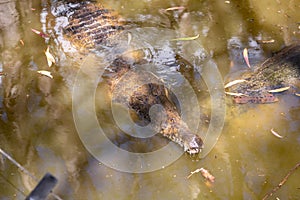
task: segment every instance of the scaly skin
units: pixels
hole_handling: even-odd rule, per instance
[[[203,144],[202,139],[196,134],[192,133],[185,122],[181,118],[173,102],[168,97],[167,90],[163,85],[151,83],[143,84],[146,77],[134,73],[130,78],[132,84],[136,84],[140,82],[140,87],[134,89],[130,83],[127,85],[122,86],[122,91],[117,98],[118,102],[126,106],[135,111],[140,120],[147,124],[150,123],[149,109],[155,104],[159,104],[164,107],[166,114],[166,120],[160,123],[156,130],[163,136],[173,141],[183,147],[185,151],[191,154],[196,154],[201,151]],[[68,16],[69,21],[68,25],[64,28],[65,37],[70,40],[73,44],[81,49],[97,51],[97,46],[112,46],[117,45],[117,41],[114,41],[114,37],[124,29],[117,15],[110,11],[104,8],[100,5],[87,2],[81,2],[83,3],[70,4],[70,6],[66,6],[65,15]],[[124,74],[132,69],[132,67],[127,61],[126,57],[119,57],[113,61],[109,68],[104,75],[104,78],[110,86],[111,91],[113,91],[118,81]],[[135,58],[136,62],[140,62],[139,58]],[[110,74],[106,77],[105,74]]]
[[[300,42],[292,45],[285,47],[272,57],[268,59],[259,66],[255,72],[245,75],[240,78],[247,81],[233,86],[229,88],[230,92],[239,93],[245,94],[245,96],[235,97],[234,100],[237,103],[270,103],[278,101],[277,97],[274,94],[267,92],[271,90],[287,87],[290,87],[295,90],[300,87]]]

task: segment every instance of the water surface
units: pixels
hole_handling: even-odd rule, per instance
[[[2,2],[0,6],[1,48],[1,70],[5,75],[1,76],[0,133],[0,148],[8,153],[39,179],[48,171],[58,178],[59,182],[54,192],[64,199],[260,199],[277,185],[286,174],[300,159],[299,153],[300,147],[300,98],[290,94],[278,96],[280,100],[277,104],[255,105],[236,105],[226,98],[226,117],[222,134],[213,150],[204,158],[200,160],[184,155],[171,165],[154,172],[142,174],[134,174],[116,171],[100,163],[88,153],[78,136],[72,116],[71,89],[76,72],[75,68],[80,64],[80,55],[72,53],[65,54],[66,46],[63,47],[58,34],[60,21],[52,15],[50,2],[46,1],[21,0],[16,2]],[[201,34],[197,40],[214,60],[225,82],[248,70],[242,55],[243,48],[248,48],[251,66],[261,62],[275,51],[300,39],[299,14],[300,0],[282,1],[204,1],[175,1],[171,0],[161,1],[111,1],[100,1],[106,6],[115,10],[127,20],[140,26],[154,26],[174,29],[182,38]],[[37,183],[6,159],[0,155],[0,199],[23,199]],[[285,184],[272,198],[287,199],[300,199],[299,182],[300,172],[296,171]],[[209,183],[199,174],[194,174],[191,178],[187,179],[190,172],[202,167],[209,170],[215,177],[215,183]],[[48,45],[57,60],[57,64],[49,68],[44,53]],[[185,11],[169,11],[167,16],[160,10],[175,6],[185,6]],[[46,40],[32,32],[31,28],[46,32],[51,38]],[[102,121],[112,133],[119,130],[103,117]],[[54,78],[38,75],[37,70],[50,70]],[[189,79],[198,84],[199,74],[188,71]],[[204,107],[209,107],[209,102],[202,101],[199,94],[199,103]],[[284,137],[281,139],[271,134],[271,128]],[[130,146],[130,142],[123,145]]]

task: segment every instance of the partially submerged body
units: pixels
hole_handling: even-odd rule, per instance
[[[237,95],[233,98],[236,103],[270,103],[278,101],[275,93],[283,92],[288,90],[296,94],[300,87],[300,43],[297,43],[286,47],[281,50],[272,57],[268,59],[259,66],[253,73],[245,74],[239,79],[244,80],[244,82],[239,83],[229,88],[229,94]]]
[[[151,82],[145,83],[145,80],[151,75],[143,75],[139,73],[135,73],[135,64],[144,62],[143,57],[129,55],[129,60],[127,55],[122,54],[114,59],[103,75],[104,80],[108,83],[111,92],[115,91],[115,87],[122,76],[131,70],[131,75],[129,84],[121,85],[121,91],[116,98],[116,102],[122,104],[135,112],[139,119],[144,124],[155,123],[154,128],[158,133],[167,138],[184,147],[184,151],[192,154],[196,154],[200,152],[203,145],[202,139],[196,134],[191,131],[188,126],[181,118],[180,113],[174,103],[169,96],[168,89],[164,86],[162,82],[157,84]],[[100,49],[118,45],[118,42],[115,38],[121,33],[124,28],[118,17],[109,10],[105,9],[100,5],[87,2],[71,3],[65,6],[64,15],[68,17],[68,25],[64,27],[65,37],[81,50],[93,52],[97,54]],[[165,111],[160,110],[151,119],[149,113],[151,107],[157,104],[162,105]],[[156,120],[164,111],[166,118],[160,122]],[[133,87],[133,85],[139,85],[139,87]]]

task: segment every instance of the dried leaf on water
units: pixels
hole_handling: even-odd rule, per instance
[[[25,45],[23,40],[21,38],[19,41],[23,47]]]
[[[35,29],[31,29],[32,31],[33,32],[38,35],[42,37],[43,38],[49,38],[49,35],[46,34]]]
[[[215,179],[215,177],[207,170],[203,168],[202,168],[201,172],[200,170],[202,176],[210,182],[213,183]]]
[[[289,89],[290,87],[289,85],[288,87],[279,88],[277,89],[267,91],[270,93],[277,93],[285,91]]]
[[[196,36],[188,37],[179,38],[171,39],[171,41],[188,41],[197,39],[200,35],[198,33]]]
[[[273,135],[279,138],[283,138],[284,137],[278,134],[278,133],[273,130],[273,128],[270,130]]]
[[[165,9],[165,11],[169,11],[178,10],[182,10],[186,8],[182,6],[177,6],[179,7],[172,7]]]
[[[235,80],[228,83],[223,87],[226,88],[230,87],[239,83],[245,82],[247,80],[242,79],[240,80]]]
[[[248,95],[241,93],[225,92],[225,94],[227,94],[231,96],[248,96]]]
[[[48,46],[45,52],[46,58],[47,58],[48,66],[51,67],[54,62],[55,64],[55,60],[53,56],[49,51],[49,47]]]
[[[265,44],[274,43],[276,41],[273,39],[269,39],[271,40],[262,40],[262,43]]]
[[[190,178],[193,174],[198,173],[200,172],[203,177],[207,180],[212,183],[214,182],[215,178],[209,171],[203,168],[198,168],[200,169],[196,169],[195,171],[190,172],[190,175],[186,178]]]
[[[243,56],[248,67],[251,68],[248,55],[248,51],[246,47],[243,51]]]
[[[36,72],[38,72],[38,73],[46,76],[51,78],[52,79],[53,79],[53,75],[52,77],[51,72],[44,70],[40,70]]]

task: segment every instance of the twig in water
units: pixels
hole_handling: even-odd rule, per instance
[[[38,179],[32,174],[27,170],[20,164],[9,155],[4,151],[0,148],[0,153],[9,160],[15,165],[23,172],[29,176],[34,180],[38,182]]]
[[[297,169],[298,168],[300,167],[300,162],[298,163],[291,169],[289,171],[287,174],[275,188],[273,188],[273,190],[266,194],[263,198],[263,200],[265,200],[272,196],[273,196],[273,194],[279,190],[287,181],[288,179]]]
[[[0,147],[0,154],[1,154],[6,158],[9,160],[15,165],[23,172],[29,176],[34,180],[37,182],[39,181],[37,177],[36,177],[32,174],[20,164],[14,159],[3,150]],[[59,196],[52,192],[49,194],[52,195],[55,199],[60,200],[62,200]],[[17,187],[15,188],[18,189],[19,192],[19,189]],[[22,194],[24,195],[23,191]]]

